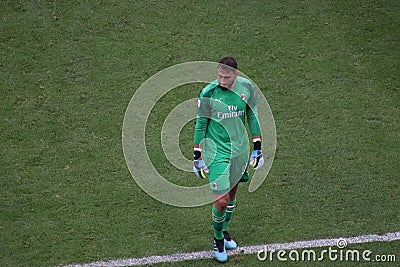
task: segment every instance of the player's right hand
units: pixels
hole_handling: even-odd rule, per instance
[[[209,173],[209,170],[202,159],[196,159],[198,160],[194,160],[194,164],[193,169],[194,172],[198,178],[203,179],[207,178],[207,174]]]

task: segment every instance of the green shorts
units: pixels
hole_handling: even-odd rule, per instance
[[[225,157],[216,157],[211,163],[208,167],[209,169],[208,179],[209,181],[211,190],[213,194],[224,194],[228,192],[235,186],[240,182],[247,182],[249,179],[249,175],[247,170],[249,157],[248,153],[243,153],[236,157],[230,159]]]

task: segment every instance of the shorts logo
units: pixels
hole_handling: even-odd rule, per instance
[[[217,190],[217,186],[218,187],[216,182],[213,182],[213,186],[214,190]]]

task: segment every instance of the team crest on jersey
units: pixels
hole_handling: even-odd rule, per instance
[[[241,98],[244,102],[245,98],[245,94],[243,92],[241,95]]]

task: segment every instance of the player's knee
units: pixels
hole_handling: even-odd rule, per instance
[[[215,207],[220,211],[222,211],[226,209],[228,204],[228,197],[225,196],[215,200],[214,203]]]

